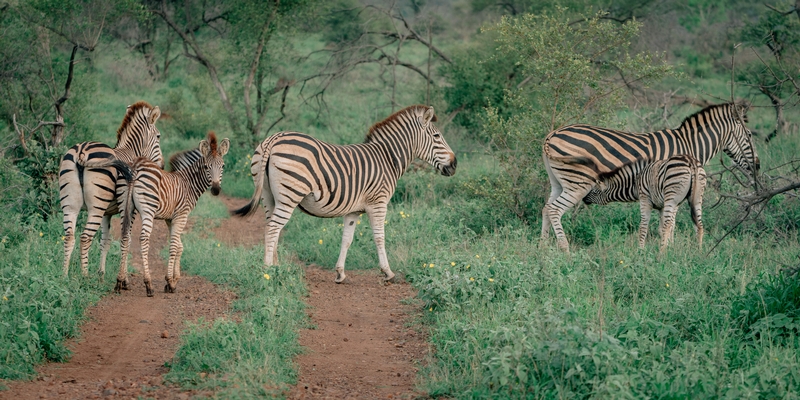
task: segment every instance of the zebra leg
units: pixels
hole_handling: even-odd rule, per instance
[[[81,271],[83,276],[88,276],[88,256],[91,245],[98,228],[103,224],[104,215],[97,212],[97,207],[91,207],[90,206],[86,225],[81,235],[80,242]],[[107,207],[107,203],[103,210],[104,212]]]
[[[668,245],[672,240],[674,232],[675,214],[677,206],[671,202],[665,202],[664,208],[662,212],[660,224],[661,236],[661,244],[660,253],[664,253]]]
[[[391,281],[395,276],[389,266],[388,259],[385,248],[385,234],[384,229],[387,204],[378,204],[373,207],[368,207],[366,210],[373,232],[374,241],[377,248],[379,259],[379,267],[385,276],[383,281]]]
[[[110,225],[111,215],[104,215],[101,224],[101,251],[100,264],[98,273],[101,281],[103,280],[105,274],[106,264],[106,260],[109,249],[111,242],[110,229]]]
[[[553,173],[547,157],[543,155],[544,163],[549,179],[551,186],[551,192],[548,200],[542,210],[542,220],[541,241],[543,242],[549,239],[549,235],[551,224],[547,211],[547,206],[555,201],[555,199],[559,197],[563,191],[563,187]]]
[[[269,266],[276,265],[277,257],[277,249],[278,239],[282,229],[288,221],[299,201],[296,202],[289,197],[285,197],[280,201],[276,201],[276,206],[269,218],[265,232],[265,252],[264,265]]]
[[[120,245],[121,249],[120,262],[120,267],[118,272],[117,281],[115,288],[115,292],[118,293],[122,290],[128,290],[127,271],[127,266],[128,254],[132,235],[131,231],[137,214],[135,210],[132,214],[129,230],[126,232],[121,232],[121,236]]]
[[[346,277],[344,270],[345,262],[348,250],[352,242],[356,224],[356,222],[360,216],[360,212],[344,215],[343,222],[343,232],[341,248],[339,257],[335,267],[337,275],[335,282],[340,283],[344,281]]]
[[[170,231],[170,252],[167,270],[167,274],[165,278],[167,283],[164,288],[165,293],[174,293],[177,286],[177,282],[179,278],[179,273],[178,269],[183,247],[180,236],[187,222],[187,217],[181,216],[176,219],[171,221],[167,220],[167,224]]]
[[[64,243],[64,253],[63,276],[67,278],[69,269],[69,264],[71,257],[71,253],[73,252],[75,243],[75,238],[74,234],[80,207],[77,212],[72,210],[71,207],[65,206],[61,208],[63,213],[64,237],[63,239]]]
[[[649,222],[651,217],[652,209],[652,204],[648,198],[643,196],[640,199],[640,213],[641,215],[639,231],[639,248],[644,250],[649,229]]]
[[[144,281],[147,297],[153,297],[154,294],[151,283],[151,278],[149,268],[149,242],[150,236],[153,226],[153,216],[142,212],[142,231],[140,237],[142,263],[143,267]]]
[[[554,230],[558,241],[558,246],[560,250],[569,253],[569,244],[563,229],[561,222],[561,218],[566,211],[572,208],[588,194],[592,187],[592,183],[576,183],[575,187],[571,188],[573,190],[565,190],[553,201],[547,204],[543,211],[543,215],[547,215]]]
[[[690,207],[691,216],[695,226],[695,230],[697,234],[698,242],[698,247],[702,249],[702,245],[704,233],[704,229],[701,217],[702,213],[702,207],[700,203],[702,200],[701,198],[700,202],[695,202],[693,198]]]

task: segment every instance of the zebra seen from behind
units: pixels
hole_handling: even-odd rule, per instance
[[[117,131],[117,144],[113,149],[103,143],[95,142],[84,142],[75,145],[62,157],[59,174],[60,202],[63,215],[64,237],[64,254],[63,275],[67,277],[71,255],[75,242],[75,230],[80,209],[86,209],[88,213],[87,222],[81,235],[80,246],[81,269],[84,276],[88,275],[88,253],[97,230],[101,228],[101,253],[99,275],[104,276],[106,259],[111,240],[110,233],[110,217],[118,213],[118,205],[127,187],[127,182],[118,175],[119,168],[108,167],[115,159],[130,166],[137,157],[144,157],[163,166],[163,158],[160,146],[160,133],[155,125],[161,114],[159,107],[154,107],[143,100],[128,107],[122,122]]]
[[[227,137],[218,143],[215,133],[210,132],[206,140],[201,141],[198,149],[191,150],[176,154],[169,160],[175,171],[165,171],[157,164],[143,158],[136,159],[131,169],[133,177],[122,208],[123,215],[121,248],[122,252],[121,262],[115,290],[118,291],[126,286],[127,276],[127,257],[131,234],[131,228],[137,211],[142,216],[142,230],[140,234],[141,253],[147,297],[153,297],[149,267],[149,239],[155,218],[165,220],[170,232],[169,259],[167,269],[165,292],[174,293],[180,276],[180,259],[184,248],[180,238],[189,216],[201,195],[210,187],[212,195],[217,196],[220,191],[224,164],[223,157],[229,149],[231,143]]]
[[[583,198],[583,203],[604,205],[613,202],[628,202],[639,201],[641,216],[639,232],[639,247],[644,249],[649,227],[649,223],[652,210],[656,209],[661,211],[659,230],[661,241],[660,251],[663,252],[674,236],[675,215],[679,206],[685,199],[689,200],[690,210],[697,234],[699,247],[702,247],[704,230],[702,222],[702,203],[706,182],[706,173],[699,161],[690,155],[677,155],[665,160],[648,161],[642,160],[627,165],[608,176],[601,176],[601,182]]]
[[[251,163],[251,173],[254,179],[255,191],[249,203],[232,213],[239,216],[251,215],[257,210],[259,201],[266,207],[267,226],[265,232],[265,265],[277,264],[277,242],[281,231],[297,207],[307,214],[319,217],[344,217],[342,244],[336,267],[336,282],[341,283],[346,277],[344,270],[346,255],[353,238],[356,222],[363,211],[368,215],[379,257],[379,266],[387,281],[394,278],[386,255],[384,226],[388,204],[399,179],[413,160],[419,158],[429,163],[444,176],[453,176],[457,165],[456,157],[434,124],[436,117],[433,107],[415,105],[403,109],[371,127],[363,144],[332,145],[298,132],[280,132],[267,138],[257,147]]]
[[[632,133],[586,125],[570,125],[549,133],[544,142],[543,151],[544,164],[551,184],[551,194],[542,211],[542,240],[547,240],[551,224],[558,240],[558,247],[568,253],[569,245],[561,224],[561,216],[583,199],[596,185],[602,175],[610,174],[628,164],[641,160],[665,160],[675,155],[690,154],[703,166],[721,150],[729,156],[740,170],[753,177],[759,168],[759,160],[753,145],[751,132],[745,125],[746,119],[744,106],[728,103],[708,107],[686,118],[677,129],[668,129],[646,133]]]

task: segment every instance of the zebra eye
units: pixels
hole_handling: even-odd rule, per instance
[[[434,133],[432,136],[435,138],[439,138],[441,136],[440,133],[436,132],[438,133]]]

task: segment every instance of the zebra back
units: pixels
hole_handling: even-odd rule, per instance
[[[721,150],[728,154],[741,169],[751,172],[756,171],[760,165],[752,141],[752,135],[745,125],[746,116],[742,107],[732,103],[708,106],[686,118],[677,129],[668,129],[646,133],[633,133],[587,125],[570,125],[552,132],[545,138],[544,153],[548,159],[568,164],[587,166],[596,175],[609,174],[626,165],[634,163],[638,160],[662,160],[678,154],[690,154],[702,164],[706,163]]]

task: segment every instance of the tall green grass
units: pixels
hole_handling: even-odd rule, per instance
[[[35,374],[34,366],[47,360],[64,361],[69,358],[70,352],[65,345],[66,340],[78,336],[80,323],[84,320],[84,310],[98,301],[101,296],[110,291],[111,281],[100,282],[97,275],[99,252],[95,247],[90,252],[89,277],[84,277],[80,275],[78,249],[74,250],[69,279],[62,278],[63,249],[61,221],[53,217],[46,221],[36,218],[23,222],[19,215],[10,214],[3,223],[4,230],[0,235],[0,330],[0,379],[31,379]],[[118,243],[113,246],[108,258],[108,265],[118,265]]]
[[[181,345],[172,362],[166,379],[188,388],[214,388],[219,398],[245,398],[278,396],[296,381],[297,370],[292,360],[301,350],[297,341],[298,329],[308,326],[302,299],[306,294],[303,269],[298,265],[289,263],[267,268],[263,267],[263,252],[258,248],[231,248],[197,228],[194,232],[182,236],[185,248],[182,258],[183,270],[190,274],[202,276],[236,294],[231,314],[214,321],[201,321],[188,327],[181,339]],[[196,227],[213,225],[227,214],[223,204],[213,197],[203,195],[193,215],[197,218]]]

